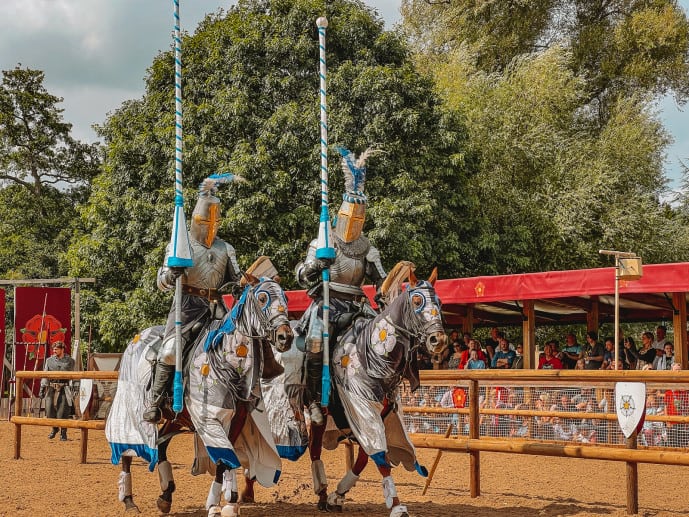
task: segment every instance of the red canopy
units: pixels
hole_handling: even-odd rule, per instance
[[[476,277],[438,280],[435,285],[437,293],[443,304],[443,310],[448,326],[460,326],[468,306],[472,306],[474,326],[516,324],[522,321],[522,300],[533,300],[538,324],[584,323],[593,298],[599,299],[599,322],[614,322],[614,301],[615,267],[509,275]],[[671,320],[676,309],[673,305],[672,293],[684,293],[684,301],[689,290],[689,263],[644,265],[641,279],[634,281],[620,281],[620,318],[622,322]],[[299,317],[307,307],[310,301],[304,290],[287,291],[290,317]],[[371,301],[375,293],[374,287],[368,284],[363,288]]]

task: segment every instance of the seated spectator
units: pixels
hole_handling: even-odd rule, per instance
[[[524,367],[523,344],[519,343],[516,347],[515,353],[515,357],[511,369],[523,369]]]
[[[641,338],[642,346],[638,353],[637,370],[651,369],[656,356],[656,351],[652,346],[654,335],[649,331],[647,331],[642,334]]]
[[[479,358],[479,353],[484,354],[476,349],[469,350],[469,359],[466,364],[465,369],[485,369],[486,367],[485,361]]]
[[[516,355],[516,351],[510,350],[508,341],[503,333],[498,333],[499,348],[495,353],[491,365],[492,368],[503,369],[510,369]]]
[[[587,370],[599,370],[602,364],[604,357],[604,352],[605,350],[602,344],[598,342],[598,335],[596,331],[589,331],[586,335],[587,344],[582,347],[582,355],[584,359],[584,368]]]
[[[461,341],[459,336],[459,332],[455,329],[454,329],[450,331],[450,332],[447,339],[447,343],[449,343],[451,348],[450,353],[451,355],[454,351],[454,347],[455,343],[459,343]]]
[[[563,368],[569,369],[573,369],[576,367],[576,363],[580,356],[581,352],[581,346],[577,342],[576,336],[570,332],[565,337],[565,344],[561,353],[561,357],[560,358],[563,364]]]
[[[652,421],[646,420],[643,425],[642,430],[638,437],[640,445],[649,446],[657,446],[662,444],[667,438],[665,426],[664,422]],[[646,405],[646,415],[665,415],[664,408],[660,403],[654,392],[647,394]]]
[[[610,337],[606,337],[604,342],[604,346],[603,361],[600,368],[602,370],[607,370],[614,369],[615,350],[614,347],[614,338]],[[613,364],[613,368],[609,367]]]
[[[455,341],[453,348],[454,352],[449,356],[447,367],[451,370],[460,368],[460,364],[462,357],[462,355],[465,351],[462,350],[458,341]]]
[[[548,342],[544,347],[544,354],[540,357],[539,362],[538,369],[562,369],[563,367],[562,362],[554,355],[552,343]]]
[[[490,337],[485,340],[485,347],[488,358],[488,364],[492,363],[493,357],[495,353],[499,347],[498,337],[501,333],[497,327],[492,327],[490,331]]]
[[[639,357],[637,349],[633,338],[631,337],[625,337],[623,341],[623,348],[621,351],[621,355],[624,365],[624,370],[635,370]]]
[[[553,439],[552,424],[552,418],[543,416],[534,416],[534,437],[538,439],[544,439],[548,440]],[[548,411],[550,408],[550,398],[548,393],[541,393],[535,402],[535,409],[539,411]]]
[[[585,361],[582,357],[582,359],[579,359],[576,361],[575,370],[585,370]]]
[[[470,352],[474,349],[477,353],[477,358],[487,364],[488,359],[481,349],[480,341],[476,339],[471,339],[469,342],[469,349],[463,352],[461,358],[458,368],[463,370],[466,366],[470,358]]]
[[[663,370],[668,371],[672,370],[672,366],[674,363],[674,347],[672,343],[665,343],[664,348],[664,354],[658,357],[656,357],[653,363],[653,370]]]

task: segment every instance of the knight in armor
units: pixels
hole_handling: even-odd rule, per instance
[[[313,300],[300,323],[300,333],[307,336],[305,340],[308,387],[307,401],[312,422],[319,425],[324,421],[320,405],[323,358],[322,345],[322,272],[325,268],[330,267],[329,298],[329,329],[331,354],[338,337],[358,315],[376,316],[362,288],[367,278],[379,288],[387,275],[382,265],[379,252],[362,232],[365,220],[367,199],[363,191],[366,171],[366,161],[373,151],[369,148],[357,158],[349,150],[338,148],[342,158],[342,167],[345,180],[345,190],[342,203],[334,221],[333,240],[336,256],[332,262],[316,258],[317,238],[310,243],[305,260],[298,264],[295,271],[298,283],[309,290],[308,294]]]
[[[193,263],[191,268],[162,267],[158,269],[157,280],[158,288],[163,291],[175,290],[176,278],[182,275],[182,339],[183,357],[187,355],[200,332],[213,320],[222,319],[227,311],[218,288],[228,283],[237,283],[241,276],[234,248],[217,236],[220,219],[220,201],[215,195],[219,184],[237,178],[230,174],[212,176],[202,181],[197,202],[192,214],[190,229],[191,256]],[[156,355],[146,358],[155,364],[151,392],[152,403],[143,416],[146,421],[157,423],[162,417],[161,406],[171,389],[176,364],[175,343],[175,299],[167,320],[163,341]],[[171,249],[169,244],[163,264],[167,264]]]

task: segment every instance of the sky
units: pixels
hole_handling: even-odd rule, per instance
[[[48,92],[63,98],[64,120],[73,124],[72,137],[85,141],[95,141],[97,137],[90,126],[103,123],[109,113],[126,100],[140,98],[144,92],[144,78],[148,67],[159,52],[170,50],[172,41],[174,3],[170,0],[2,0],[3,14],[0,18],[0,70],[9,70],[18,65],[45,72],[45,86]],[[668,97],[659,103],[660,117],[675,141],[668,149],[665,170],[673,191],[680,188],[680,159],[689,166],[689,106],[681,109]],[[182,29],[192,34],[205,14],[228,8],[233,2],[229,0],[180,0],[180,16]],[[390,29],[400,19],[399,7],[402,0],[365,0],[366,4],[375,9]],[[679,0],[685,11],[689,12],[689,0]]]

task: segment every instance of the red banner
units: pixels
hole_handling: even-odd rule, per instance
[[[2,361],[0,365],[0,396],[6,397],[6,382],[11,372],[6,370],[4,360],[6,357],[6,334],[5,307],[6,309],[5,293],[5,289],[0,289],[0,357]]]
[[[15,367],[16,371],[27,370],[42,370],[46,358],[52,354],[51,345],[58,340],[65,343],[65,353],[70,354],[71,328],[71,292],[70,288],[18,287],[15,290]]]

